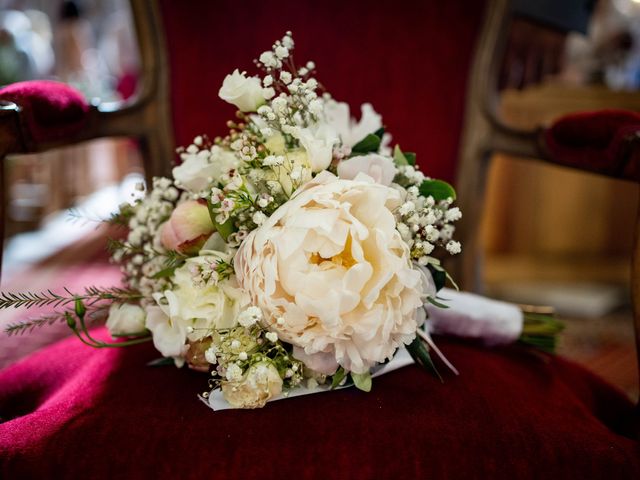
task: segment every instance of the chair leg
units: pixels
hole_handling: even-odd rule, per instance
[[[5,237],[5,230],[7,211],[7,206],[8,198],[6,180],[6,164],[5,160],[6,156],[2,153],[0,153],[0,285],[2,278],[2,265]]]
[[[634,247],[632,260],[631,279],[631,290],[633,311],[636,345],[636,351],[638,367],[638,379],[640,383],[640,202],[638,208],[634,241]],[[636,407],[636,431],[640,440],[640,398]]]

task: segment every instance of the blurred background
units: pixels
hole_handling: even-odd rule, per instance
[[[515,302],[554,306],[567,325],[559,352],[583,364],[637,399],[638,389],[632,315],[629,299],[630,258],[638,200],[638,185],[500,155],[493,159],[487,190],[487,202],[483,220],[484,282],[487,295]],[[136,144],[126,138],[95,141],[42,154],[8,157],[7,176],[9,214],[2,277],[3,286],[10,282],[13,289],[32,287],[34,278],[26,273],[33,267],[74,261],[80,256],[90,258],[103,248],[104,235],[95,227],[133,193],[134,186],[144,177]],[[78,3],[58,0],[0,0],[0,85],[22,80],[47,78],[67,82],[79,89],[91,102],[126,99],[135,94],[140,67],[131,14],[127,0],[86,0]],[[547,41],[558,50],[557,68],[549,69],[550,74],[527,76],[527,68],[505,60],[505,77],[500,100],[500,113],[508,124],[526,129],[546,124],[570,111],[609,108],[640,109],[640,0],[598,0],[592,10],[586,33],[554,31]],[[515,31],[512,42],[524,41]],[[73,243],[74,251],[64,250]]]

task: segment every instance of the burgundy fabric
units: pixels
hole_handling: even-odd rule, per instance
[[[417,159],[426,174],[451,181],[454,176],[463,115],[466,85],[472,52],[483,16],[483,1],[453,0],[449,1],[367,0],[281,1],[276,3],[253,0],[243,1],[241,7],[236,0],[194,0],[182,1],[164,0],[160,2],[166,33],[171,75],[173,121],[177,145],[188,145],[196,135],[203,133],[215,136],[225,131],[225,122],[233,117],[235,109],[218,98],[217,94],[225,76],[237,68],[256,74],[252,61],[290,29],[297,44],[294,54],[297,65],[312,59],[318,68],[317,78],[336,99],[348,102],[359,118],[361,103],[370,102],[383,117],[388,130],[405,151],[417,151]]]
[[[591,112],[582,112],[565,116],[556,121],[551,127],[544,132],[544,139],[549,154],[555,162],[569,166],[617,177],[640,181],[640,175],[640,114],[635,112],[620,110],[603,110]]]
[[[195,397],[206,388],[207,375],[171,367],[148,367],[144,364],[158,356],[149,345],[120,349],[93,350],[70,338],[41,351],[0,373],[0,446],[1,478],[225,478],[337,478],[341,479],[468,478],[524,479],[529,478],[640,478],[640,445],[624,435],[632,429],[633,406],[620,394],[589,373],[565,361],[515,348],[485,350],[466,343],[440,339],[440,347],[462,373],[459,377],[447,375],[444,385],[414,365],[376,379],[370,394],[351,389],[279,401],[255,411],[211,411]]]
[[[80,131],[86,122],[89,109],[88,103],[82,94],[72,87],[63,83],[45,80],[37,80],[14,83],[0,89],[0,100],[12,101],[21,107],[31,139],[36,142],[54,142],[59,140],[66,139]]]

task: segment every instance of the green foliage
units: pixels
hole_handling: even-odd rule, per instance
[[[352,373],[350,374],[355,386],[359,389],[366,392],[370,392],[372,387],[372,380],[370,372],[366,372],[362,374]]]
[[[393,154],[394,161],[397,166],[406,166],[408,165],[415,166],[416,158],[416,154],[411,152],[403,152],[398,144],[394,149],[394,156]]]
[[[447,182],[440,180],[429,179],[431,180],[424,180],[419,189],[420,194],[425,197],[432,196],[436,201],[445,200],[449,198],[456,200],[456,193],[454,188]]]
[[[428,268],[433,278],[436,287],[436,291],[440,291],[444,287],[446,283],[447,275],[443,268],[429,263]]]
[[[333,375],[332,380],[331,388],[332,390],[338,387],[345,377],[346,373],[343,367],[339,367],[335,374]]]
[[[352,156],[363,155],[368,153],[377,152],[379,149],[381,141],[381,138],[375,134],[368,134],[365,138],[352,147]]]
[[[554,353],[557,346],[558,337],[564,328],[564,324],[556,319],[553,315],[541,314],[525,312],[524,317],[523,331],[518,341],[523,344],[533,347],[548,353]]]
[[[229,218],[226,222],[222,223],[217,222],[216,219],[217,214],[215,213],[214,209],[219,207],[219,204],[217,205],[212,204],[211,201],[207,201],[207,205],[211,221],[218,232],[224,240],[226,242],[228,238],[235,230],[235,226],[232,218]]]
[[[449,308],[449,306],[438,301],[435,298],[431,297],[427,297],[427,301],[433,305],[439,308],[445,309]]]
[[[442,376],[441,376],[431,358],[427,347],[418,335],[412,342],[412,343],[407,346],[407,350],[411,355],[415,362],[422,366],[443,382]]]

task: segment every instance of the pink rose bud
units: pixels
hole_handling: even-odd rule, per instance
[[[165,248],[183,253],[197,253],[215,229],[210,217],[206,203],[193,200],[181,204],[173,211],[169,220],[162,225],[161,230],[161,242]]]

